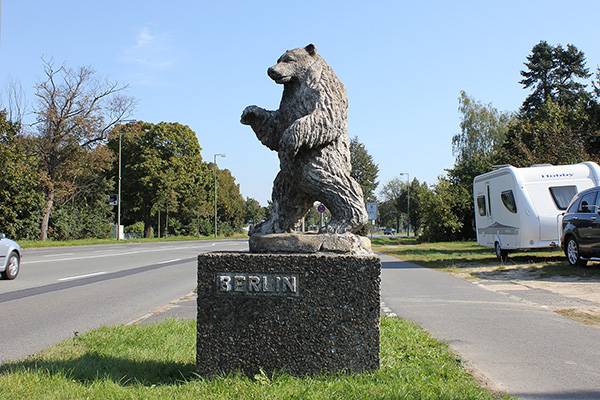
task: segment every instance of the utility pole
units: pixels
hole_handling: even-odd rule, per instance
[[[215,239],[216,239],[218,235],[217,216],[217,183],[218,185],[217,178],[217,157],[225,157],[225,154],[217,153],[218,154],[214,154],[214,226],[215,232],[214,230]]]
[[[407,236],[410,236],[411,227],[410,218],[410,178],[409,173],[400,173],[399,176],[406,175],[407,177],[407,211],[408,225]]]

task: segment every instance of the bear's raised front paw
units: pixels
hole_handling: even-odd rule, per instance
[[[255,122],[258,118],[258,117],[262,110],[259,106],[252,105],[247,107],[243,110],[240,120],[240,122],[245,125],[249,125]]]

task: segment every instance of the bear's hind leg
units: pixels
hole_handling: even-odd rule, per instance
[[[319,170],[320,180],[313,182],[313,186],[318,193],[315,193],[316,197],[326,205],[332,214],[332,219],[325,227],[321,228],[321,233],[343,233],[350,232],[360,234],[364,234],[368,218],[363,201],[362,190],[360,186],[353,178],[348,175],[339,175],[323,170]]]
[[[291,232],[297,223],[306,213],[312,204],[312,202],[308,196],[297,189],[297,184],[291,174],[280,171],[277,176],[274,182],[272,197],[272,205],[271,216],[265,221],[257,225],[249,234],[266,234]]]

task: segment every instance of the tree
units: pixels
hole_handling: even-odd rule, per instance
[[[592,83],[593,87],[594,95],[596,98],[596,99],[600,98],[600,67],[597,68],[599,69],[597,69],[594,82]]]
[[[577,80],[582,79],[587,79],[590,75],[585,63],[585,54],[569,43],[565,49],[561,45],[551,46],[544,40],[534,46],[525,64],[526,69],[520,72],[523,78],[520,82],[525,89],[532,89],[531,93],[525,100],[521,109],[524,114],[530,116],[538,110],[549,100],[553,101],[561,106],[573,106],[588,98],[584,84]]]
[[[386,222],[388,224],[393,221],[394,226],[399,233],[403,214],[407,213],[407,196],[408,192],[406,183],[399,178],[394,178],[386,183],[381,190],[381,196],[383,199],[382,205],[379,210],[380,216],[380,222]]]
[[[421,199],[422,207],[424,211],[422,218],[422,231],[421,238],[426,241],[444,241],[460,239],[460,234],[463,224],[460,220],[456,211],[457,206],[460,196],[456,195],[457,186],[453,186],[450,181],[444,178],[440,178],[432,191],[423,191]]]
[[[461,223],[460,237],[465,239],[474,237],[473,224],[474,217],[473,212],[472,186],[473,180],[476,176],[490,171],[499,161],[501,147],[505,140],[513,117],[508,113],[500,112],[490,104],[484,104],[467,95],[463,90],[459,95],[459,112],[461,113],[460,132],[452,137],[453,153],[456,157],[454,166],[447,170],[449,183],[452,187],[452,193],[456,196],[454,209],[457,218]]]
[[[32,147],[32,139],[22,136],[20,124],[9,120],[7,111],[0,111],[0,172],[0,223],[0,232],[7,234],[10,238],[25,239],[34,239],[39,233],[39,224],[43,199],[40,186],[40,175],[37,168],[38,161],[34,153],[30,151]]]
[[[86,238],[109,238],[111,233],[111,225],[114,221],[113,207],[109,205],[108,200],[109,195],[114,192],[114,180],[108,177],[112,162],[112,154],[106,145],[100,145],[83,153],[79,171],[74,172],[77,177],[76,190],[70,190],[71,194],[55,207],[50,220],[49,237],[59,240],[81,239]]]
[[[140,221],[144,222],[144,233],[147,238],[153,231],[158,229],[158,213],[162,213],[161,228],[164,232],[171,221],[186,233],[191,234],[200,230],[204,220],[209,219],[212,214],[212,201],[210,197],[213,188],[210,172],[207,165],[202,162],[198,140],[195,132],[184,124],[163,122],[156,124],[140,121],[132,123],[118,125],[110,132],[109,147],[116,156],[118,150],[120,134],[122,138],[122,216],[124,224],[129,225]],[[118,162],[114,157],[111,179],[115,180],[118,173]]]
[[[459,95],[459,111],[461,115],[460,128],[460,132],[456,134],[452,137],[452,146],[453,152],[458,162],[467,162],[475,158],[486,159],[484,158],[492,159],[505,139],[508,129],[508,124],[511,119],[511,114],[500,112],[490,104],[483,104],[469,96],[462,90]]]
[[[35,86],[35,95],[37,99],[37,106],[34,111],[38,136],[36,151],[41,165],[41,179],[45,201],[40,226],[40,240],[47,239],[51,213],[56,204],[73,195],[78,188],[75,183],[79,178],[75,172],[80,171],[87,151],[104,142],[110,129],[129,115],[133,107],[133,100],[120,94],[126,87],[110,82],[101,82],[95,78],[95,73],[91,68],[83,67],[76,70],[64,66],[56,67],[50,62],[44,62],[44,79]]]
[[[589,156],[586,150],[586,146],[589,137],[586,133],[572,127],[574,110],[569,111],[552,100],[548,100],[538,108],[535,118],[519,118],[511,125],[501,153],[501,161],[519,167],[525,167],[534,164],[550,163],[559,165],[575,163],[587,160]],[[579,109],[580,118],[585,118],[583,109]]]
[[[415,235],[419,235],[421,230],[423,215],[425,211],[423,204],[423,200],[424,193],[429,192],[430,190],[426,182],[420,182],[415,178],[411,181],[410,190],[410,225]]]
[[[245,203],[244,210],[244,223],[253,225],[257,224],[265,218],[265,211],[264,209],[257,200],[247,196]]]
[[[379,224],[385,226],[394,226],[399,233],[401,228],[408,229],[408,221],[414,233],[420,229],[422,211],[421,207],[420,194],[423,188],[427,189],[426,183],[421,183],[414,177],[409,186],[407,182],[398,178],[394,178],[385,184],[381,191],[381,195],[383,199],[378,208],[379,218]],[[410,214],[408,209],[409,197],[410,195]]]
[[[365,201],[372,201],[375,197],[375,191],[378,185],[377,179],[379,170],[378,165],[374,163],[372,156],[368,152],[364,144],[359,141],[357,136],[350,140],[350,148],[352,169],[351,176],[358,182],[362,189]]]
[[[244,218],[244,210],[245,202],[240,192],[239,186],[236,182],[234,177],[228,169],[223,169],[217,171],[218,183],[218,189],[217,194],[218,200],[217,204],[219,224],[219,231],[226,235],[230,234],[241,229]]]

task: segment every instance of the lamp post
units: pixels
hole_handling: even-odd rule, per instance
[[[408,226],[408,230],[407,235],[409,238],[411,229],[410,216],[410,180],[409,173],[404,172],[399,174],[401,176],[406,175],[407,179],[407,210]]]
[[[214,154],[214,206],[214,219],[215,239],[216,239],[218,235],[217,220],[217,157],[226,157],[225,154],[217,153],[218,154]]]
[[[116,237],[117,241],[121,239],[120,231],[121,213],[121,192],[122,170],[122,129],[119,129],[119,136],[118,159],[118,183],[117,206],[117,216]],[[121,122],[129,123],[133,122],[137,122],[137,120],[131,119],[129,120],[122,120]]]

